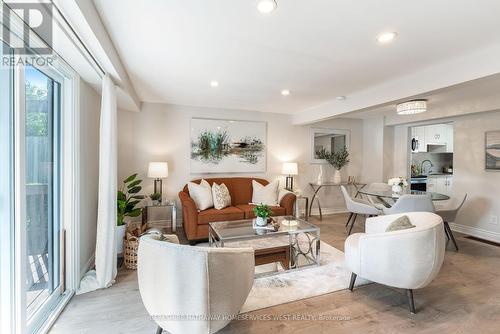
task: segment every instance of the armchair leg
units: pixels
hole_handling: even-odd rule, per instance
[[[455,247],[456,251],[458,251],[458,248],[457,243],[452,232],[448,222],[444,222],[445,230],[446,230],[449,237],[453,243]]]
[[[352,293],[354,286],[357,276],[357,274],[353,273],[352,272],[349,286],[349,289]]]
[[[351,219],[354,214],[355,213],[351,213],[347,221],[345,227],[346,225],[346,229],[347,228]]]
[[[349,236],[352,233],[353,227],[355,223],[357,218],[357,214],[354,214],[354,216],[352,220],[352,221],[348,234]]]
[[[156,334],[162,334],[163,330],[159,325],[156,330]]]
[[[409,308],[411,313],[414,314],[416,313],[415,307],[413,294],[413,290],[411,289],[407,289],[407,295],[409,304]]]

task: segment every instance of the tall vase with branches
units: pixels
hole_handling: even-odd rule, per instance
[[[340,171],[343,167],[349,163],[349,152],[345,146],[343,149],[337,152],[330,152],[324,149],[317,152],[318,157],[327,161],[330,165],[334,167],[335,170],[334,179],[333,178],[334,183],[341,184],[341,176]]]

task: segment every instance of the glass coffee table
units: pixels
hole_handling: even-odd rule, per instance
[[[278,222],[280,226],[277,231],[273,231],[262,229],[254,229],[253,219],[235,221],[217,222],[209,223],[209,247],[252,247],[255,251],[255,260],[256,266],[269,263],[280,262],[285,270],[291,270],[320,264],[320,228],[306,221],[299,218],[286,216],[274,217]]]

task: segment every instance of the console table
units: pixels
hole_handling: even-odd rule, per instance
[[[354,186],[356,190],[356,193],[354,197],[358,197],[359,191],[367,184],[363,183],[340,183],[328,182],[324,182],[320,184],[318,183],[309,183],[309,184],[313,191],[313,195],[310,202],[309,207],[309,216],[311,215],[312,209],[313,204],[316,199],[316,203],[317,201],[320,216],[320,220],[322,220],[322,212],[321,205],[319,199],[318,192],[324,187],[331,187],[350,186]]]

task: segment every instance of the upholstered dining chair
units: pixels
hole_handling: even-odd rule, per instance
[[[158,236],[147,235],[141,237],[138,252],[138,279],[140,293],[144,304],[148,312],[158,325],[157,333],[161,333],[163,329],[173,334],[188,333],[215,333],[224,327],[238,314],[252,287],[254,278],[254,250],[250,248],[219,248],[197,247],[182,245],[172,242],[161,241]]]
[[[346,228],[348,226],[350,221],[352,220],[351,225],[347,234],[350,235],[357,218],[358,214],[369,216],[378,215],[382,213],[382,211],[376,208],[368,201],[364,199],[352,198],[344,186],[341,186],[341,190],[344,197],[345,202],[347,209],[350,213],[350,215],[346,224]]]
[[[371,191],[387,191],[387,192],[391,191],[391,187],[389,184],[376,182],[377,183],[370,183],[366,188],[366,190]],[[382,210],[386,207],[382,201],[380,201],[380,199],[375,196],[371,195],[365,195],[369,202],[378,209]],[[388,198],[384,199],[388,204],[393,205],[394,203],[393,199]]]
[[[456,219],[459,210],[461,209],[465,202],[467,197],[467,193],[459,195],[453,196],[449,199],[451,200],[435,203],[436,213],[437,214],[442,217],[447,238],[453,242],[456,251],[458,251],[458,246],[452,231],[449,225],[449,222],[454,222]]]
[[[349,288],[352,292],[357,276],[377,283],[406,290],[411,314],[416,312],[413,296],[413,290],[423,288],[433,281],[439,272],[443,262],[445,251],[445,242],[443,222],[440,216],[429,212],[411,212],[409,213],[390,215],[368,218],[366,222],[365,233],[357,233],[348,237],[345,242],[345,254],[346,264],[352,273]],[[408,216],[409,220],[415,227],[398,231],[386,232],[387,227],[398,218],[404,215]]]
[[[435,212],[435,208],[431,199],[431,194],[421,195],[413,195],[405,194],[400,197],[392,207],[383,209],[384,214],[388,215],[393,214],[411,212]]]

